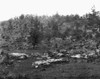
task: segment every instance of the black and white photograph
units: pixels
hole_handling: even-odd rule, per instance
[[[100,79],[100,5],[99,0],[0,0],[0,79]]]

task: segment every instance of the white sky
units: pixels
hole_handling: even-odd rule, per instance
[[[76,14],[83,15],[83,14],[91,12],[91,8],[92,8],[94,4],[97,11],[100,11],[100,5],[99,7],[100,3],[99,4],[100,0],[0,0],[0,21],[6,20],[12,18],[16,16],[20,16],[22,14],[26,14],[41,15],[52,15],[57,13],[65,15]]]

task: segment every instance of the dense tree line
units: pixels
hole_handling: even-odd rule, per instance
[[[95,47],[96,46],[98,45],[99,47],[100,31],[100,13],[94,9],[93,9],[91,13],[85,14],[84,16],[74,15],[68,15],[64,16],[62,15],[56,14],[52,16],[40,16],[26,15],[22,15],[18,17],[13,18],[6,21],[1,22],[0,27],[1,25],[1,34],[2,44],[0,44],[1,47],[5,47],[4,46],[15,49],[31,49],[29,48],[35,49],[36,47],[41,48],[63,48],[70,47],[74,43],[78,42],[79,44],[85,42],[84,45],[88,41],[92,40],[92,43],[89,44],[92,44],[93,42],[97,42],[96,43]]]

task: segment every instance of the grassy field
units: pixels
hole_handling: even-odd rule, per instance
[[[31,79],[100,79],[100,62],[96,63],[91,62],[93,63],[80,62],[74,63],[76,62],[66,63],[61,63],[51,64],[50,66],[46,67],[47,66],[43,67],[40,67],[36,69],[33,67],[32,66],[32,62],[36,61],[35,60],[35,58],[33,57],[29,57],[31,58],[25,59],[27,60],[15,61],[13,65],[8,66],[4,65],[0,65],[0,75],[6,76],[4,75],[13,76],[18,76],[19,74],[24,75],[28,74],[26,75]],[[37,51],[32,51],[35,52]]]
[[[74,78],[79,77],[83,78],[81,77],[89,77],[94,76],[100,78],[99,75],[100,77],[100,64],[98,63],[99,64],[93,63],[71,63],[67,64],[69,63],[57,64],[52,64],[51,66],[47,67],[41,67],[37,69],[34,69],[32,66],[33,59],[31,57],[30,59],[19,62],[14,63],[17,65],[6,67],[8,68],[3,67],[7,73],[8,70],[10,76],[10,74],[13,74],[17,75],[21,74],[25,75],[23,74],[28,74],[28,75],[31,79],[35,78],[33,79],[64,79],[73,77]]]

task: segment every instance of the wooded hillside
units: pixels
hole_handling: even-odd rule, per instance
[[[13,18],[6,21],[1,22],[1,32],[0,30],[1,36],[1,42],[0,46],[3,47],[7,47],[10,49],[33,49],[37,48],[42,49],[63,49],[61,48],[66,49],[75,45],[76,46],[76,42],[78,44],[77,46],[84,47],[94,48],[98,48],[99,46],[100,40],[100,13],[99,11],[95,11],[95,9],[92,9],[92,12],[89,13],[84,15],[85,16],[73,15],[65,15],[67,16],[56,14],[52,16],[40,16],[26,15],[22,15],[18,17]]]

